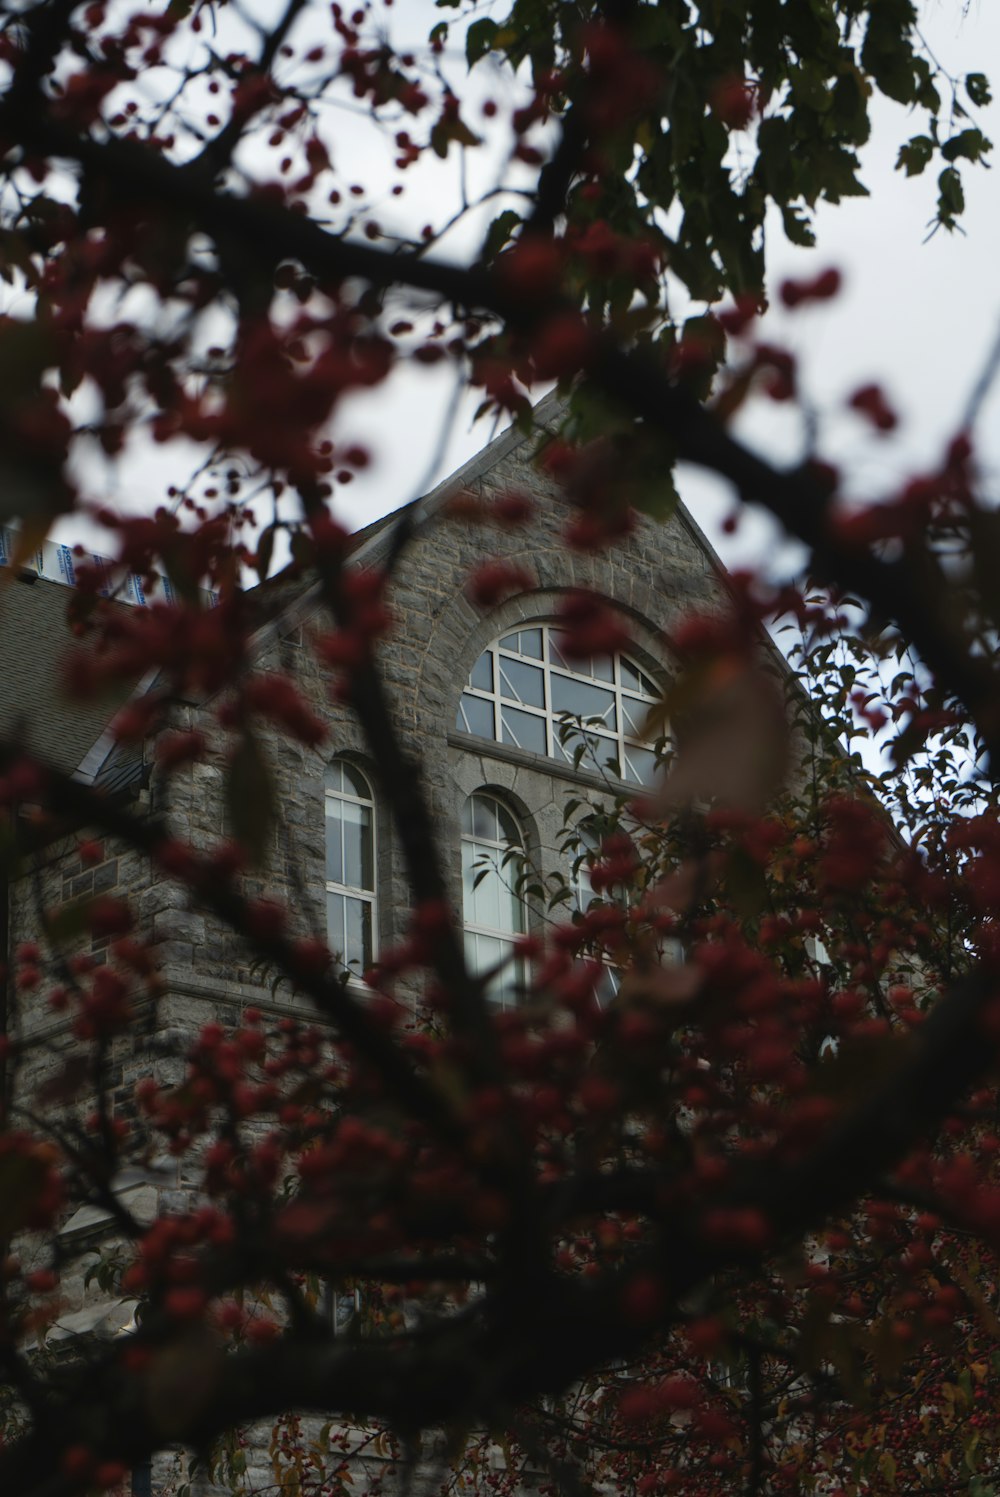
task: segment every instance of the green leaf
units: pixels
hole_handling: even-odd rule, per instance
[[[934,154],[934,142],[929,136],[919,135],[913,137],[900,148],[896,163],[896,170],[904,170],[907,176],[919,175],[924,171]]]
[[[514,231],[522,223],[522,218],[515,210],[507,209],[500,213],[491,223],[485,238],[483,254],[485,259],[492,260],[509,241]]]
[[[951,137],[941,148],[941,155],[950,162],[963,158],[973,161],[979,160],[985,151],[991,149],[991,144],[977,128],[969,128]]]
[[[955,227],[955,218],[964,211],[965,199],[960,174],[955,167],[947,167],[939,176],[938,221],[949,229]]]
[[[466,34],[466,58],[470,68],[481,58],[493,49],[499,28],[494,20],[484,17],[471,23]]]
[[[232,835],[245,850],[252,864],[259,866],[265,862],[276,814],[276,804],[272,775],[262,748],[257,738],[249,729],[245,729],[242,737],[231,757],[226,780],[226,802]]]
[[[430,134],[430,144],[436,155],[442,159],[446,159],[451,142],[456,142],[463,146],[476,146],[481,144],[481,137],[475,135],[460,117],[448,117],[442,116],[433,127]]]
[[[816,242],[815,235],[810,221],[803,210],[790,205],[782,205],[781,209],[784,231],[787,237],[791,243],[805,247],[813,247]]]
[[[965,81],[966,90],[972,103],[979,107],[987,107],[992,101],[992,94],[988,79],[985,74],[976,72],[967,75]]]

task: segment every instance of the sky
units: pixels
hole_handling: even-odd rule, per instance
[[[806,251],[784,243],[779,222],[768,227],[771,291],[787,276],[809,276],[832,264],[844,273],[844,291],[834,303],[789,315],[779,308],[768,315],[762,335],[788,345],[800,356],[806,390],[825,417],[823,447],[847,471],[853,496],[877,498],[936,459],[962,420],[967,401],[1000,331],[1000,101],[978,111],[976,121],[996,146],[994,170],[963,169],[967,203],[962,233],[929,233],[936,199],[936,169],[911,180],[892,169],[900,143],[922,126],[904,108],[883,100],[875,107],[873,136],[862,154],[862,176],[871,196],[821,208],[816,219],[817,247]],[[439,452],[452,386],[421,374],[417,379],[403,376],[365,412],[358,405],[356,431],[378,455],[370,473],[344,493],[343,514],[359,526],[413,497],[477,451],[492,432],[488,424],[471,425],[472,403],[466,403],[451,422]],[[994,92],[1000,91],[1000,7],[991,0],[973,0],[966,15],[959,0],[926,0],[919,6],[921,31],[944,70],[955,77],[977,70],[995,73]],[[774,571],[790,570],[802,559],[798,547],[783,546],[776,527],[761,516],[744,522],[734,538],[719,529],[734,504],[725,483],[691,469],[680,470],[681,496],[729,563],[762,562]],[[794,461],[801,452],[799,427],[783,411],[760,399],[736,428],[742,439],[777,461]],[[882,382],[900,413],[901,427],[889,440],[868,436],[857,418],[843,415],[845,396],[871,379]],[[985,485],[1000,497],[1000,379],[980,413],[976,431]]]
[[[997,145],[994,171],[966,165],[962,173],[968,201],[961,234],[929,233],[936,194],[936,169],[911,180],[892,170],[898,146],[923,123],[887,101],[875,105],[873,136],[862,155],[862,177],[871,195],[819,210],[816,248],[799,250],[784,243],[779,221],[767,229],[771,290],[787,275],[810,276],[832,264],[844,274],[844,291],[834,303],[789,315],[778,309],[767,316],[761,335],[791,347],[800,357],[805,389],[821,416],[821,450],[845,468],[855,498],[876,498],[935,460],[955,430],[1000,330],[1000,102],[979,111],[975,121]],[[347,401],[338,416],[337,435],[369,446],[375,461],[335,501],[344,522],[357,529],[425,492],[483,446],[496,430],[489,422],[471,422],[477,398],[455,403],[452,376],[423,368],[396,373],[377,393]],[[926,42],[943,69],[953,75],[992,70],[1000,91],[1000,7],[991,0],[949,0],[922,0],[920,25]],[[679,471],[681,495],[729,564],[761,564],[773,573],[793,570],[803,558],[765,517],[744,518],[735,537],[720,528],[734,503],[724,483],[693,469]],[[88,487],[133,510],[162,502],[167,474],[161,450],[139,445],[124,463],[88,473]],[[795,461],[802,454],[801,431],[789,411],[756,400],[735,429],[744,440],[778,463]],[[902,416],[901,428],[888,440],[872,437],[844,409],[846,395],[871,379],[883,383]],[[400,210],[440,224],[448,215],[458,187],[454,152],[446,162],[421,175],[417,194],[400,200]],[[377,182],[388,166],[385,142],[356,117],[339,123],[358,180]],[[985,488],[1000,494],[1000,380],[980,411],[977,435]],[[406,0],[390,13],[408,38],[419,43],[440,14],[431,0]],[[470,153],[474,184],[491,185],[505,156],[505,140],[497,134],[484,151]],[[482,231],[482,217],[453,234],[440,251],[459,260],[471,252]],[[473,95],[503,97],[513,86],[481,65],[472,76]],[[78,520],[60,526],[60,540],[80,539]],[[475,127],[489,132],[474,98],[467,111]]]

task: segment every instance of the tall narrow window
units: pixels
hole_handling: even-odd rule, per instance
[[[329,767],[326,782],[326,872],[328,938],[331,948],[345,966],[359,977],[371,963],[374,953],[376,886],[375,878],[374,801],[370,785],[363,774],[353,765],[338,760]]]
[[[463,897],[466,955],[471,971],[476,974],[492,973],[486,991],[490,999],[505,1008],[515,1003],[523,982],[523,965],[516,953],[516,937],[525,931],[525,911],[519,889],[524,843],[515,818],[498,799],[482,791],[469,796],[464,806],[462,833]]]

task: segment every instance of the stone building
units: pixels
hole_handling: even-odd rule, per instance
[[[464,911],[470,960],[478,970],[493,969],[541,913],[512,893],[503,858],[519,847],[543,874],[565,867],[566,803],[577,798],[581,816],[620,785],[642,785],[654,762],[643,736],[645,710],[672,673],[662,630],[691,608],[713,607],[722,597],[721,567],[704,535],[681,506],[667,524],[644,520],[612,547],[591,553],[568,549],[563,534],[571,509],[560,488],[532,462],[537,440],[511,429],[415,506],[410,539],[388,593],[394,624],[379,656],[403,748],[420,762],[456,908]],[[411,902],[397,836],[385,812],[381,786],[350,708],[331,697],[329,675],[306,642],[321,605],[308,587],[266,584],[260,595],[260,625],[252,647],[259,670],[290,676],[329,729],[319,750],[261,730],[279,801],[263,869],[251,882],[257,892],[288,904],[302,930],[322,934],[355,974],[402,936]],[[142,932],[157,942],[161,993],[155,1011],[115,1045],[111,1090],[118,1115],[128,1121],[139,1076],[175,1077],[189,1039],[210,1019],[233,1024],[249,1003],[271,1014],[297,1002],[284,988],[274,991],[234,936],[218,927],[140,853],[105,838],[101,861],[80,862],[77,836],[33,835],[29,821],[20,828],[25,857],[5,864],[7,885],[0,898],[7,952],[39,934],[40,914],[104,892],[127,894]],[[52,688],[66,644],[67,576],[53,581],[42,560],[5,587],[0,603],[5,665],[0,684],[0,732],[16,735],[54,764],[125,799],[136,812],[166,817],[178,838],[204,848],[227,833],[223,759],[209,757],[165,778],[148,744],[120,746],[108,729],[115,703],[62,699]],[[81,1249],[78,1271],[64,1277],[64,1310],[49,1339],[126,1331],[133,1305],[85,1290],[82,1270],[107,1231],[107,1214],[96,1205],[79,1210],[64,1231]],[[35,1094],[65,1065],[76,1044],[64,1015],[17,995],[9,978],[4,1002],[6,1031],[24,1050],[17,1095]],[[613,659],[567,660],[555,622],[562,600],[575,588],[592,589],[610,604],[633,643]],[[183,1202],[188,1181],[173,1162],[166,1160],[126,1172],[117,1187],[137,1214],[147,1216]],[[480,608],[467,595],[468,573],[487,553],[515,563],[534,579],[494,607]],[[540,499],[527,523],[508,529],[472,523],[452,501],[464,493],[488,502],[516,490]],[[359,534],[351,565],[377,568],[393,546],[394,516]],[[192,701],[175,707],[173,728],[197,727],[215,704]],[[515,1001],[516,962],[493,983],[497,1002]],[[570,719],[589,719],[586,735]]]

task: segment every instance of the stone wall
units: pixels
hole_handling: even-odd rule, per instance
[[[461,908],[460,811],[468,794],[489,787],[516,810],[542,875],[566,866],[559,846],[569,794],[597,803],[609,790],[598,776],[455,731],[456,706],[469,670],[490,641],[515,627],[552,618],[567,588],[591,588],[615,605],[629,630],[637,663],[656,681],[665,685],[673,669],[661,632],[688,609],[719,606],[724,592],[708,544],[682,511],[667,525],[641,520],[632,535],[600,556],[571,552],[561,536],[570,511],[558,490],[532,467],[530,442],[511,434],[501,438],[420,507],[415,532],[390,588],[394,630],[380,648],[380,663],[404,747],[420,763],[456,910]],[[44,849],[11,894],[12,942],[38,937],[38,907],[51,909],[93,893],[124,894],[132,901],[141,932],[157,943],[163,994],[135,1031],[114,1045],[111,1082],[116,1115],[131,1120],[135,1082],[148,1073],[167,1083],[181,1075],[183,1050],[209,1019],[235,1024],[247,1003],[271,1013],[300,1005],[286,987],[273,992],[240,940],[190,904],[185,892],[136,853],[108,842],[99,865],[83,868],[72,838]],[[308,593],[261,635],[259,668],[291,676],[329,727],[329,742],[318,752],[261,730],[281,806],[265,867],[246,881],[248,892],[288,904],[297,929],[325,935],[324,775],[331,757],[345,754],[367,769],[378,797],[378,782],[352,712],[331,693],[329,675],[307,644],[312,629],[326,626]],[[206,850],[225,837],[224,760],[218,750],[212,757],[165,778],[155,766],[136,811],[164,816],[178,837]],[[28,1049],[19,1084],[24,1097],[42,1094],[78,1046],[63,1015],[50,1011],[41,992],[25,1004],[20,1023]],[[84,1290],[83,1268],[107,1237],[107,1221],[86,1210],[66,1226],[81,1248],[80,1270],[66,1280],[66,1333],[113,1334],[113,1303]],[[411,900],[395,829],[384,814],[378,818],[379,944],[384,948],[403,936]],[[442,502],[461,489],[486,500],[512,490],[534,492],[541,501],[529,526],[511,531],[440,515]],[[537,583],[488,613],[477,609],[464,594],[467,572],[486,555],[503,557],[529,569]],[[167,1155],[148,1159],[121,1187],[144,1216],[180,1205],[190,1188],[183,1173]],[[174,727],[211,726],[217,703],[191,703],[176,709]],[[391,540],[387,526],[361,545],[357,563],[377,566]],[[173,1455],[157,1462],[153,1490],[170,1491],[183,1475]],[[261,1436],[251,1439],[248,1461],[262,1486],[270,1464]],[[86,946],[100,960],[100,944]]]

